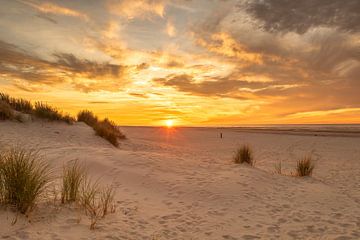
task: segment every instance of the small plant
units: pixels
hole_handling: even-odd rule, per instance
[[[280,160],[280,162],[274,165],[275,169],[275,173],[280,174],[281,176],[282,172],[282,163]]]
[[[253,156],[253,154],[251,148],[247,145],[243,145],[237,149],[233,158],[234,162],[238,164],[241,164],[246,163],[250,165],[250,166],[254,166],[255,162]]]
[[[119,146],[118,137],[117,132],[112,129],[106,122],[103,121],[98,123],[94,126],[95,134],[107,140],[113,145],[116,147]]]
[[[84,166],[82,165],[77,161],[73,161],[64,166],[63,173],[63,181],[61,193],[61,203],[75,202],[75,201],[79,200],[79,195],[80,187],[82,183],[85,179],[86,178],[86,174]]]
[[[50,175],[51,171],[48,164],[45,163],[40,157],[37,151],[33,150],[27,150],[20,147],[14,147],[0,154],[0,173],[2,202],[14,206],[20,213],[25,214],[31,211],[35,205],[37,201],[42,195],[51,181]]]
[[[91,111],[87,110],[83,110],[79,112],[77,116],[77,120],[80,122],[83,122],[92,127],[93,127],[98,123],[98,119]]]
[[[296,175],[301,177],[306,176],[311,176],[314,168],[315,166],[311,157],[312,156],[307,156],[297,162],[296,171]]]
[[[14,115],[12,110],[9,104],[3,101],[0,101],[0,120],[10,120],[14,118]]]
[[[89,216],[91,222],[90,227],[91,230],[95,229],[97,223],[100,219],[105,217],[109,212],[113,213],[115,210],[114,198],[115,194],[114,188],[110,185],[103,188],[103,190],[99,189],[101,188],[98,181],[92,181],[87,177],[83,182],[81,187],[80,194],[79,203],[82,207],[87,215]]]
[[[104,120],[100,121],[98,119],[91,111],[87,110],[83,110],[78,113],[77,117],[78,121],[84,122],[88,125],[92,127],[97,135],[105,139],[111,143],[113,145],[117,147],[119,145],[118,140],[119,139],[125,139],[126,137],[119,129],[114,122],[106,118]]]
[[[6,94],[2,93],[0,93],[0,100],[5,102],[11,106],[14,110],[24,113],[31,114],[33,110],[33,106],[30,101],[20,98],[13,98]]]
[[[91,222],[90,225],[90,229],[95,229],[95,226],[97,222],[102,216],[102,212],[101,205],[98,199],[99,190],[99,186],[98,181],[93,182],[86,178],[82,185],[81,190],[80,200],[80,204],[83,208],[84,209],[86,214],[90,217]]]
[[[74,118],[69,115],[64,115],[55,108],[45,103],[40,102],[36,102],[35,105],[34,112],[35,116],[36,116],[40,118],[47,119],[51,121],[63,121],[69,123],[67,124],[72,124],[75,120]]]
[[[115,192],[114,188],[110,185],[106,187],[100,192],[100,201],[102,208],[102,217],[105,217],[110,211],[111,213],[115,212],[115,208],[114,201]]]

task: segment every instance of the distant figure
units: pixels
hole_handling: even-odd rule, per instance
[[[223,134],[221,132],[220,134],[220,138],[223,138]]]

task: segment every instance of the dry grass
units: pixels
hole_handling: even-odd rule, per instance
[[[118,139],[125,139],[126,137],[119,129],[114,122],[106,118],[104,120],[100,121],[98,119],[91,111],[87,110],[83,110],[78,113],[77,117],[78,121],[84,122],[88,125],[92,127],[97,135],[105,139],[111,143],[113,145],[117,147],[119,144]]]
[[[298,160],[296,168],[296,176],[301,176],[299,177],[307,176],[311,176],[313,171],[315,167],[314,163],[311,157],[312,156],[306,156],[302,159]]]
[[[34,113],[36,117],[49,120],[52,121],[63,121],[69,124],[72,124],[75,120],[74,118],[67,114],[64,114],[57,109],[45,103],[40,102],[36,102],[35,104]]]
[[[115,129],[116,127],[107,121],[103,121],[99,122],[94,126],[95,134],[105,139],[111,143],[113,145],[117,147],[119,144],[118,142],[119,130]]]
[[[62,192],[61,193],[61,202],[64,203],[75,202],[81,206],[81,208],[90,219],[90,229],[95,229],[97,223],[100,219],[105,217],[106,215],[115,211],[115,207],[114,200],[115,192],[113,186],[106,186],[104,187],[99,184],[99,181],[93,181],[89,178],[84,165],[83,165],[76,161],[75,161],[68,164],[64,167]]]
[[[14,115],[12,110],[9,104],[3,101],[0,101],[0,120],[10,120],[14,118]]]
[[[115,212],[115,207],[114,200],[115,192],[114,188],[110,185],[103,188],[103,189],[100,193],[100,201],[102,208],[102,217],[105,217],[109,212],[111,213]]]
[[[15,98],[11,97],[7,94],[3,93],[0,93],[0,100],[1,100],[7,103],[11,106],[11,108],[17,111],[24,113],[31,114],[33,110],[33,106],[30,101],[20,98]]]
[[[274,165],[275,171],[275,173],[282,175],[283,173],[282,167],[282,163],[280,160],[280,162]]]
[[[74,162],[69,162],[63,169],[62,187],[61,192],[61,203],[65,203],[74,202],[79,200],[79,195],[80,187],[83,181],[85,180],[86,176],[85,167],[82,165],[77,161],[72,161]]]
[[[87,110],[83,110],[79,112],[77,116],[77,120],[80,122],[83,122],[92,127],[93,127],[98,123],[98,119],[91,111]]]
[[[90,223],[90,229],[95,229],[97,223],[100,219],[105,217],[109,213],[115,212],[115,206],[114,201],[115,191],[113,187],[109,185],[110,186],[101,187],[98,181],[92,181],[87,177],[83,182],[80,189],[80,195],[79,202],[85,212],[89,217],[91,222]]]
[[[234,162],[238,164],[241,164],[246,163],[250,165],[250,166],[254,166],[255,164],[254,157],[253,159],[253,154],[251,148],[247,145],[243,145],[237,149],[233,158]]]
[[[29,150],[19,147],[14,147],[5,151],[0,154],[0,180],[2,201],[4,204],[8,204],[15,207],[20,213],[25,214],[31,211],[35,205],[37,201],[43,194],[45,190],[51,181],[50,174],[51,174],[51,170],[48,165],[42,160],[37,151],[33,150]]]

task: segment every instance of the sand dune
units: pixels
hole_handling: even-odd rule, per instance
[[[15,239],[196,239],[360,239],[360,138],[339,136],[310,136],[246,132],[233,129],[222,130],[213,128],[180,128],[176,129],[129,127],[122,128],[129,139],[121,142],[119,150],[103,139],[95,136],[92,129],[80,122],[73,125],[37,122],[26,123],[0,122],[0,145],[11,144],[20,144],[30,147],[38,147],[60,174],[63,163],[75,159],[86,162],[90,172],[95,177],[101,177],[102,181],[115,184],[117,188],[117,211],[99,222],[98,229],[90,231],[86,217],[71,209],[64,207],[60,208],[51,203],[41,202],[31,217],[31,222],[20,216],[16,224],[10,225],[15,215],[11,211],[0,210],[0,238]],[[274,174],[274,164],[281,161],[285,171],[290,174],[299,158],[311,152],[316,161],[316,168],[312,178],[299,178]],[[248,143],[253,147],[256,161],[256,168],[232,164],[231,159],[234,150],[240,143]],[[223,131],[224,139],[219,138],[219,131]]]

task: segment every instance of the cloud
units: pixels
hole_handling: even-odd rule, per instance
[[[356,32],[360,30],[359,21],[360,23],[360,2],[356,0],[338,1],[340,0],[305,0],[299,1],[277,0],[257,0],[253,1],[248,1],[246,6],[247,12],[260,20],[266,30],[273,31],[286,32],[293,31],[299,33],[304,33],[311,28],[321,26],[338,28],[345,31]],[[244,8],[244,4],[239,4],[238,8]]]
[[[54,61],[45,60],[30,54],[11,44],[1,41],[0,42],[0,76],[12,79],[16,82],[18,86],[25,88],[26,84],[18,84],[24,81],[36,84],[54,85],[57,84],[68,83],[77,89],[85,92],[105,90],[108,91],[116,91],[123,87],[128,82],[127,73],[127,66],[118,65],[105,62],[101,63],[85,59],[81,59],[71,54],[63,53],[53,53]]]
[[[146,19],[150,18],[154,16],[164,17],[165,11],[165,0],[139,0],[135,1],[131,0],[110,0],[108,3],[108,7],[109,11],[113,14],[122,16],[129,19],[139,18]]]
[[[167,20],[166,30],[166,34],[167,32],[168,36],[173,37],[175,37],[177,32],[176,33],[176,29],[173,23],[171,23],[173,22],[169,20],[168,22]]]
[[[58,24],[58,22],[52,18],[48,16],[47,15],[42,13],[39,13],[35,15],[37,17],[45,20],[50,22],[54,24]]]
[[[36,3],[31,1],[22,1],[20,0],[20,2],[21,2],[32,7],[42,13],[51,14],[61,15],[73,17],[77,17],[87,21],[90,18],[84,13],[68,8],[52,3],[46,2],[39,4]]]
[[[157,78],[153,79],[154,82],[160,85],[173,87],[180,91],[202,96],[215,97],[225,97],[241,99],[246,99],[245,94],[251,94],[254,90],[268,86],[268,83],[256,82],[252,82],[240,80],[233,80],[228,77],[206,80],[199,82],[195,81],[193,77],[189,75],[185,74],[179,75],[170,75],[164,78]]]

